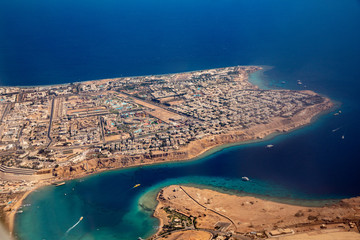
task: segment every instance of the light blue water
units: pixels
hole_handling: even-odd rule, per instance
[[[308,199],[326,199],[356,196],[360,194],[360,189],[355,183],[360,182],[359,164],[360,148],[358,138],[360,131],[358,120],[360,116],[359,73],[360,53],[360,1],[356,0],[260,0],[188,1],[163,0],[47,1],[2,0],[0,4],[0,84],[5,85],[41,85],[122,76],[167,73],[237,65],[265,65],[274,67],[266,72],[255,73],[250,80],[266,88],[305,89],[297,84],[298,78],[310,89],[328,96],[341,103],[342,114],[338,116],[328,114],[306,128],[259,143],[228,148],[197,161],[189,163],[178,163],[124,170],[101,174],[83,180],[75,180],[62,187],[47,187],[29,196],[25,203],[33,203],[16,220],[16,230],[20,239],[64,239],[66,231],[84,215],[84,220],[71,231],[66,239],[135,239],[140,236],[144,237],[154,232],[158,221],[150,217],[150,213],[139,207],[139,201],[151,205],[151,194],[161,187],[172,183],[197,184],[239,194],[248,193],[287,200],[303,198]],[[253,180],[247,184],[238,180],[243,176],[248,176]],[[264,148],[265,144],[275,144],[273,149]],[[141,188],[131,189],[136,183],[141,183]],[[338,132],[331,132],[338,127],[343,127]]]

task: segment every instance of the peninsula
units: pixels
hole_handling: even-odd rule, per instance
[[[0,203],[3,209],[2,216],[12,232],[14,215],[20,206],[24,193],[40,186],[80,177],[105,170],[165,162],[193,159],[210,149],[225,144],[261,139],[271,134],[285,132],[308,124],[315,116],[330,109],[334,105],[329,99],[311,91],[277,90],[262,90],[248,81],[249,74],[262,69],[256,66],[237,66],[174,74],[117,78],[60,85],[23,88],[17,87],[0,87]]]
[[[249,196],[243,197],[221,193],[212,190],[173,185],[163,188],[157,196],[158,204],[153,215],[160,219],[160,227],[157,233],[150,239],[166,239],[170,240],[181,239],[194,239],[189,236],[197,236],[196,240],[218,239],[241,240],[274,238],[281,240],[319,239],[326,240],[338,239],[359,240],[360,206],[360,197],[342,200],[322,207],[314,207],[298,206],[264,200]]]

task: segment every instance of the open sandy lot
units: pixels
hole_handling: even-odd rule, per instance
[[[209,233],[204,231],[190,230],[186,231],[183,231],[174,233],[166,237],[160,239],[163,240],[202,240],[207,240],[211,239],[212,235],[212,234]]]

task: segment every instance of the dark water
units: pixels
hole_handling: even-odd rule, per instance
[[[153,206],[153,195],[160,187],[174,183],[198,184],[238,194],[250,193],[285,199],[324,199],[357,196],[360,192],[360,161],[359,127],[360,111],[360,71],[360,1],[354,0],[341,1],[335,0],[226,0],[222,1],[208,0],[188,1],[163,0],[47,1],[2,0],[0,6],[0,85],[42,85],[112,77],[167,73],[236,65],[266,65],[274,67],[263,75],[256,73],[253,77],[252,82],[260,82],[270,88],[304,89],[296,84],[299,78],[307,88],[326,95],[341,103],[342,114],[335,116],[331,113],[322,117],[313,124],[303,129],[260,143],[230,148],[191,163],[171,164],[131,169],[98,175],[82,180],[76,180],[60,188],[48,187],[31,195],[25,202],[33,204],[16,218],[16,229],[20,239],[133,239],[153,233],[157,222],[138,204]],[[85,219],[66,235],[66,231],[79,220],[80,215]],[[239,179],[246,175],[253,180],[245,184]],[[275,144],[273,149],[265,149],[265,144]],[[136,183],[141,183],[141,188],[131,189]],[[331,131],[341,127],[337,132]]]

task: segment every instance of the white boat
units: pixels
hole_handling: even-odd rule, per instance
[[[344,135],[342,135],[342,139],[344,139]]]
[[[271,144],[270,144],[265,147],[267,148],[271,148],[275,146]]]
[[[300,85],[303,83],[299,80],[297,80],[297,84]]]
[[[244,181],[248,181],[251,180],[247,177],[245,176],[241,178],[243,179],[242,180]]]
[[[341,127],[335,129],[333,129],[332,132],[334,132],[338,131]]]

